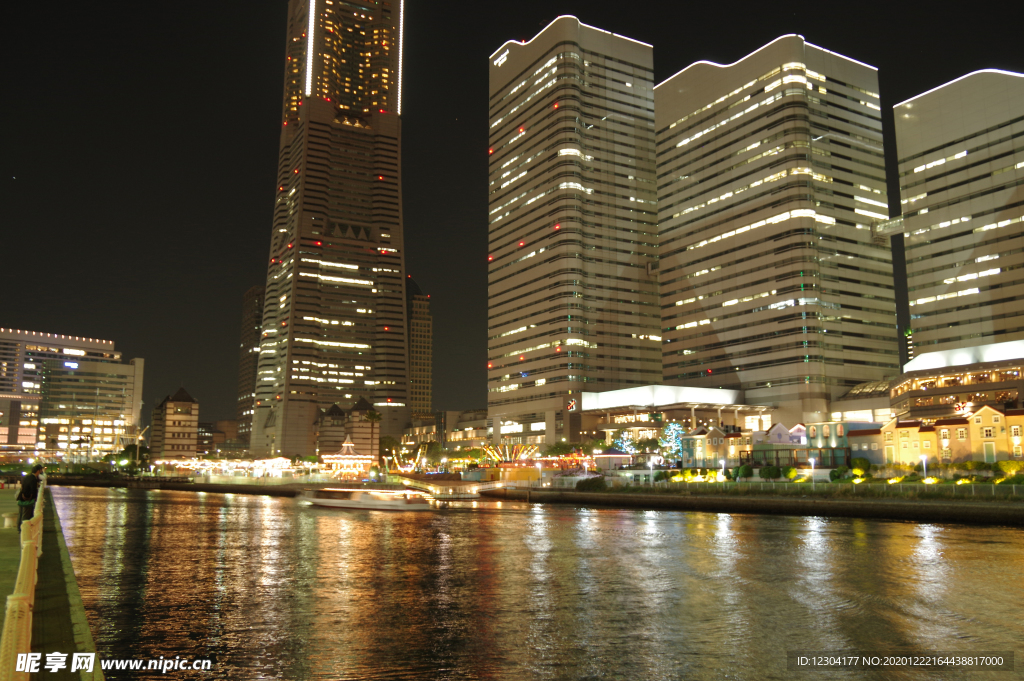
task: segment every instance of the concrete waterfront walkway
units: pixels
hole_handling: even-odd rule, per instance
[[[39,560],[32,628],[32,652],[41,653],[44,664],[47,653],[59,652],[67,654],[67,668],[56,672],[42,670],[31,677],[56,681],[102,681],[103,675],[97,657],[93,673],[70,671],[72,653],[96,652],[72,566],[50,490],[46,488],[42,542],[42,553]],[[6,597],[12,593],[20,559],[20,543],[17,529],[0,529],[0,595],[6,604]],[[5,514],[9,506],[17,507],[14,497],[16,491],[1,490],[4,494],[0,506]]]

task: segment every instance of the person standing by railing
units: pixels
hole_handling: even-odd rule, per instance
[[[39,489],[39,479],[44,467],[40,464],[36,464],[31,470],[31,474],[23,478],[20,491],[17,497],[17,502],[19,507],[18,528],[19,533],[23,522],[33,519],[33,517]]]

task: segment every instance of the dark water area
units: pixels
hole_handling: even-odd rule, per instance
[[[602,679],[1024,679],[1024,534],[1019,529],[844,519],[578,508],[490,501],[434,512],[404,513],[317,508],[286,498],[161,491],[55,487],[53,493],[100,658],[213,660],[209,671],[106,671],[107,679]],[[1016,671],[997,672],[911,669],[827,671],[787,671],[787,651],[850,653],[1016,651]]]

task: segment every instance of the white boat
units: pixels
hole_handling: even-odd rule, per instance
[[[415,490],[388,490],[328,488],[316,490],[306,490],[296,498],[312,505],[340,508],[375,510],[419,511],[434,510],[434,506],[430,504],[429,495]]]

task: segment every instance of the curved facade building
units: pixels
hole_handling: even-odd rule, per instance
[[[743,390],[746,403],[777,406],[777,421],[820,422],[829,418],[829,402],[858,384],[898,373],[890,241],[879,233],[877,223],[888,218],[877,72],[874,68],[806,42],[801,36],[788,34],[729,66],[698,61],[656,87],[659,248],[665,382],[672,384]]]
[[[559,17],[529,42],[506,42],[490,58],[489,129],[488,407],[496,441],[511,444],[542,444],[578,438],[581,393],[657,383],[661,376],[657,270],[657,244],[652,47],[581,23],[575,17]]]
[[[1024,339],[1024,249],[1024,74],[987,70],[972,73],[895,106],[894,111],[900,174],[900,184],[911,317],[915,355]]]

